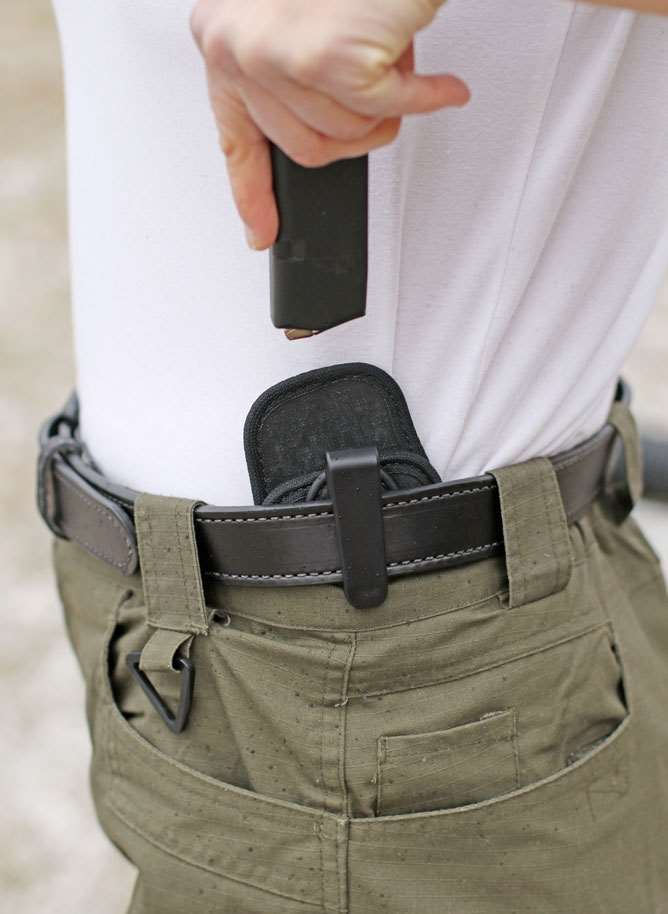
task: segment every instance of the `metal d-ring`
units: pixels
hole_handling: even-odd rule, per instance
[[[131,651],[126,658],[126,664],[153,706],[169,729],[176,734],[180,733],[186,726],[192,702],[195,672],[194,663],[187,657],[180,655],[174,656],[173,667],[175,671],[180,673],[181,679],[180,695],[176,715],[172,712],[147,675],[140,667],[141,651]]]

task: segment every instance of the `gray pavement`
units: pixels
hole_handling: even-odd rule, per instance
[[[88,741],[83,718],[83,692],[78,671],[66,640],[49,567],[49,540],[33,509],[33,472],[37,423],[64,400],[73,380],[68,312],[63,115],[59,57],[52,17],[46,0],[22,0],[0,5],[0,80],[4,97],[0,115],[0,421],[3,437],[0,473],[0,589],[5,627],[1,668],[4,754],[0,769],[2,853],[0,857],[0,909],[15,914],[120,914],[125,908],[131,887],[131,869],[100,833],[96,826],[87,787]],[[668,285],[627,367],[641,419],[668,432],[668,418],[664,415],[668,382]],[[668,508],[649,504],[642,506],[638,516],[658,549],[668,559]]]

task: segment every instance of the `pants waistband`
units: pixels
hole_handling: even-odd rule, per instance
[[[75,397],[63,411],[42,426],[37,498],[43,517],[57,535],[72,540],[125,575],[136,573],[143,539],[142,571],[158,579],[166,577],[168,566],[158,558],[173,545],[183,564],[194,569],[172,597],[187,609],[186,630],[195,633],[207,627],[201,604],[202,583],[276,588],[340,583],[347,572],[340,551],[341,530],[330,501],[267,507],[223,508],[186,500],[144,495],[113,484],[101,475],[80,438]],[[619,510],[628,513],[641,488],[637,433],[628,407],[629,389],[621,380],[606,423],[592,438],[561,454],[501,468],[473,479],[450,481],[381,496],[382,536],[386,573],[391,579],[444,569],[505,555],[513,603],[526,601],[547,588],[564,586],[572,559],[564,530],[583,514],[604,489],[613,490]],[[624,443],[627,469],[610,482],[610,466],[617,437]],[[528,579],[524,569],[536,557],[552,550],[551,558]]]

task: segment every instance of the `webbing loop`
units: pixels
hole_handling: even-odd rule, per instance
[[[510,608],[537,600],[565,589],[571,577],[573,559],[566,515],[558,482],[552,462],[548,458],[540,457],[520,463],[490,471],[497,481],[500,501],[509,589],[509,604]]]

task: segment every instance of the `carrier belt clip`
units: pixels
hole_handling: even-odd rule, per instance
[[[381,476],[378,449],[374,446],[326,452],[326,475],[335,521],[337,543],[346,598],[355,607],[361,609],[376,607],[383,602],[387,594],[387,574],[381,501]]]

